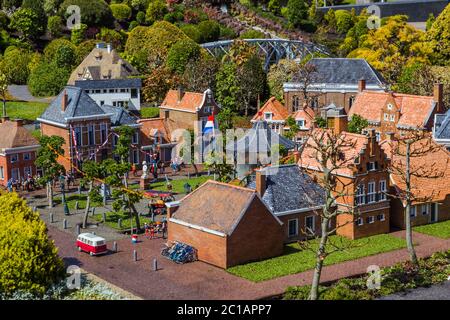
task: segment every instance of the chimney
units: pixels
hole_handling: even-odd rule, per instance
[[[66,109],[68,104],[68,97],[67,92],[65,89],[62,97],[61,106],[62,111],[65,112]]]
[[[109,42],[109,44],[107,44],[107,52],[110,53],[112,52],[112,46]]]
[[[373,129],[368,129],[369,144],[369,148],[370,154],[371,157],[375,155],[375,148],[377,147],[376,144],[377,144],[376,137],[375,129],[371,128]]]
[[[358,92],[364,92],[362,91],[366,90],[366,80],[364,79],[360,79],[358,82]]]
[[[179,201],[175,201],[173,202],[168,202],[165,204],[167,209],[166,211],[167,213],[167,220],[169,220],[172,216],[178,209],[180,205],[180,203]]]
[[[179,86],[177,92],[178,103],[179,101],[180,103],[183,97],[184,93],[184,92],[181,86]]]
[[[443,84],[441,83],[435,83],[433,92],[434,94],[434,100],[436,103],[437,104],[436,109],[436,113],[440,114],[443,113],[444,113],[443,102]]]
[[[262,198],[266,190],[266,176],[262,168],[257,170],[256,171],[256,192],[261,196]]]

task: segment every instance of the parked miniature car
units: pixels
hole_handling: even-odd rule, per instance
[[[105,239],[94,234],[90,233],[83,233],[78,236],[76,243],[77,248],[80,252],[83,251],[89,253],[91,256],[103,254],[107,252],[108,251]]]

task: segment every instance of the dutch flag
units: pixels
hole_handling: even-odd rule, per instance
[[[215,123],[214,117],[213,115],[208,117],[208,121],[207,121],[203,130],[203,135],[207,135],[212,134],[214,135]]]

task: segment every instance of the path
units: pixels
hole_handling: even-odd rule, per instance
[[[288,286],[308,285],[312,278],[312,270],[293,275],[286,276],[258,283],[254,283],[230,274],[223,270],[202,262],[196,262],[183,265],[178,265],[162,257],[160,253],[164,243],[164,239],[156,239],[152,240],[144,239],[140,243],[133,245],[129,239],[117,240],[119,252],[99,257],[91,257],[84,253],[79,253],[74,246],[74,235],[50,226],[49,234],[59,248],[59,252],[67,264],[75,264],[109,282],[140,297],[151,300],[160,299],[228,300],[233,299],[259,299],[282,294]],[[393,251],[325,267],[322,276],[322,281],[326,282],[365,273],[368,265],[388,266],[408,259],[407,249]],[[434,252],[450,248],[450,239],[444,240],[421,234],[415,233],[414,237],[417,244],[417,253],[419,257],[429,256]],[[156,272],[151,270],[153,258],[157,258],[160,270]],[[138,251],[139,261],[132,261],[132,252],[134,248]],[[393,233],[394,236],[402,237],[403,231]]]
[[[10,85],[9,87],[8,85],[8,90],[9,94],[15,98],[16,100],[30,102],[35,102],[50,103],[53,99],[53,97],[41,98],[37,98],[33,96],[31,94],[27,85]]]
[[[401,293],[383,297],[378,300],[450,300],[450,280],[442,284],[434,285],[428,288],[420,288],[412,290],[406,293]]]

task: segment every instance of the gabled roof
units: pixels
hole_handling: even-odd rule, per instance
[[[246,134],[241,138],[234,142],[227,143],[226,149],[235,152],[244,152],[260,153],[269,154],[272,150],[273,144],[279,144],[284,146],[288,150],[295,149],[295,143],[283,136],[278,134],[270,128],[266,121],[255,121],[252,128],[247,130]]]
[[[37,140],[33,137],[31,133],[19,123],[16,121],[8,121],[10,120],[0,123],[0,149],[18,148],[19,147],[35,146],[39,144]]]
[[[388,100],[391,96],[393,98],[400,112],[400,118],[397,124],[397,127],[402,128],[423,128],[427,123],[436,105],[433,97],[429,96],[423,96],[411,95],[387,92],[363,91],[357,95],[355,100],[349,112],[349,118],[354,114],[358,114],[372,123],[380,123],[382,119],[382,111]]]
[[[308,106],[304,107],[305,108],[300,109],[292,114],[292,117],[296,120],[302,119],[307,120],[314,120],[315,114],[313,110],[313,109]]]
[[[285,106],[274,97],[271,97],[260,109],[256,115],[255,115],[251,121],[254,122],[260,120],[265,120],[264,114],[267,113],[272,113],[272,121],[285,121],[289,114]]]
[[[48,121],[64,125],[68,124],[68,120],[71,118],[80,117],[91,117],[95,116],[104,117],[109,117],[92,98],[80,88],[77,87],[67,86],[61,92],[52,102],[38,119],[38,120],[42,122]],[[62,100],[65,93],[67,94],[67,100],[68,102],[65,111],[62,110]]]
[[[103,105],[99,107],[107,114],[112,114],[111,120],[111,124],[113,127],[117,126],[126,125],[136,125],[138,120],[137,118],[132,116],[128,111],[123,108],[119,106],[118,106]]]
[[[197,189],[180,201],[180,207],[172,216],[172,218],[197,226],[205,228],[228,235],[232,233],[253,200],[257,196],[255,191],[250,189],[209,180]]]
[[[180,110],[188,112],[195,113],[201,108],[204,97],[204,93],[190,92],[184,92],[180,102],[178,96],[178,90],[169,90],[164,100],[161,105],[161,108],[169,109],[173,109]]]
[[[368,136],[346,132],[342,132],[339,137],[346,143],[340,148],[341,156],[340,161],[338,161],[339,168],[332,172],[334,174],[353,177],[354,174],[353,167],[354,162],[364,150],[368,144]],[[300,159],[298,165],[303,168],[315,171],[322,171],[322,168],[317,159],[316,160],[317,155],[314,147],[314,139],[310,137],[302,150]],[[314,137],[323,139],[326,144],[327,135],[324,129],[317,128],[313,130],[312,135]]]
[[[273,166],[262,169],[262,173],[266,176],[266,190],[262,199],[274,214],[278,214],[293,211],[297,211],[324,205],[325,193],[323,188],[309,176],[305,173],[295,164],[291,165]],[[257,184],[253,180],[247,187],[255,189]]]
[[[142,80],[139,78],[128,78],[126,79],[116,79],[94,80],[79,80],[75,81],[75,86],[84,89],[110,89],[115,88],[119,89],[126,88],[142,88]]]
[[[430,152],[420,156],[410,157],[411,170],[414,171],[420,168],[432,168],[433,172],[443,176],[436,178],[426,178],[411,176],[412,193],[414,197],[425,198],[430,198],[434,201],[443,201],[450,193],[450,153],[443,147],[432,141],[431,142],[435,152]],[[400,155],[393,151],[398,147],[398,141],[385,140],[379,143],[389,159],[393,162],[395,166],[399,166],[405,169],[406,157]],[[391,179],[395,186],[398,192],[404,193],[406,189],[406,185],[403,179],[398,174],[391,174]],[[412,150],[420,150],[421,145],[417,142],[412,146]],[[422,143],[425,145],[430,141],[424,139]],[[400,148],[405,148],[401,144]]]
[[[161,135],[165,143],[169,143],[171,141],[170,128],[170,127],[163,118],[152,118],[150,119],[140,119],[137,121],[141,126],[141,130],[146,137],[150,138],[154,138],[155,134],[157,133]]]
[[[446,110],[448,111],[444,114],[436,114],[435,118],[434,131],[434,139],[450,140],[450,110]]]

